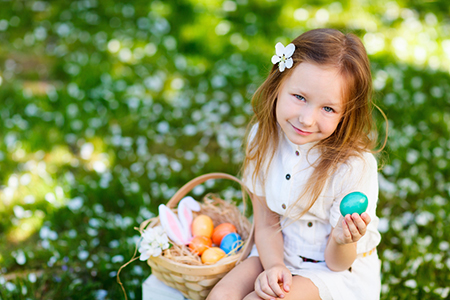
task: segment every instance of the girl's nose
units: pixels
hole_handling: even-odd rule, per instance
[[[312,126],[314,123],[315,118],[314,115],[314,111],[310,109],[306,109],[299,113],[299,121],[303,126],[308,127]]]

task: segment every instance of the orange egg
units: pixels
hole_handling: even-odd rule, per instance
[[[222,238],[226,235],[230,233],[237,233],[236,228],[233,224],[229,223],[223,223],[219,225],[213,230],[212,239],[212,240],[215,245],[220,245]]]
[[[204,264],[213,264],[215,263],[226,255],[224,251],[221,249],[217,247],[211,247],[203,252],[201,259]]]
[[[189,247],[193,253],[200,255],[206,250],[212,246],[212,242],[211,239],[205,236],[194,236],[194,237],[189,244]]]
[[[212,219],[209,216],[205,215],[199,215],[193,220],[192,225],[192,235],[195,236],[205,236],[211,238],[212,233],[214,227]]]

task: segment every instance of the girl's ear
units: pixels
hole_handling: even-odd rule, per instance
[[[168,207],[162,204],[158,207],[160,221],[169,238],[176,244],[181,245],[187,244],[189,242],[189,238],[186,231],[180,222],[177,217]]]

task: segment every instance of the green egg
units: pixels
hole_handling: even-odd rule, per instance
[[[368,206],[368,199],[366,195],[360,192],[354,192],[347,194],[342,200],[340,204],[340,211],[343,216],[345,216],[348,214],[358,213],[360,215],[364,212],[365,212]]]

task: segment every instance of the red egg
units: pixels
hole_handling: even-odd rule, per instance
[[[192,235],[195,236],[205,236],[210,238],[212,234],[214,227],[212,219],[209,216],[205,215],[199,215],[193,220],[192,225]]]
[[[222,223],[215,228],[212,235],[212,240],[214,244],[219,246],[224,236],[230,233],[235,233],[237,232],[236,228],[233,224],[229,223]]]
[[[203,252],[212,246],[212,242],[210,238],[205,236],[194,236],[194,237],[189,244],[189,249],[190,247],[191,252],[195,253],[199,255],[202,255]]]

